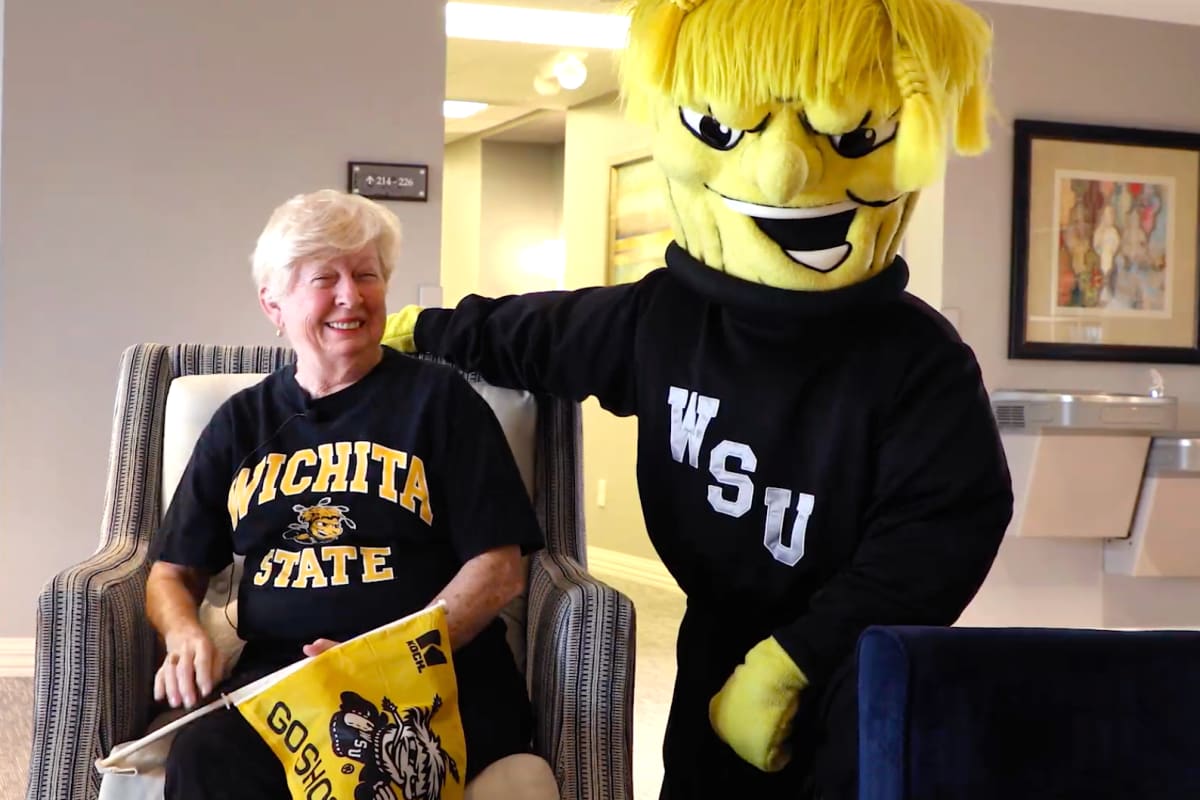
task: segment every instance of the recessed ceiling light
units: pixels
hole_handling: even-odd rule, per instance
[[[588,70],[582,59],[578,55],[571,54],[563,57],[557,61],[553,68],[553,74],[563,89],[570,91],[580,88],[588,78]]]
[[[628,34],[629,20],[626,15],[548,10],[461,2],[448,2],[446,6],[446,35],[453,38],[600,49],[620,49],[625,46]]]
[[[488,108],[488,104],[484,103],[452,100],[445,100],[443,106],[443,113],[445,118],[458,119],[463,119],[468,118],[477,114]]]

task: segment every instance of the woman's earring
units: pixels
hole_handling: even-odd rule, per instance
[[[280,328],[276,328],[275,332],[275,336],[280,338],[282,334],[282,330]]]

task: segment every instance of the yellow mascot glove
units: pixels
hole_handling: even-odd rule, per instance
[[[416,352],[414,336],[417,319],[423,307],[417,305],[407,305],[399,311],[387,316],[382,339],[382,344],[404,353],[412,353]]]
[[[800,693],[808,684],[806,677],[774,638],[767,638],[753,647],[716,695],[710,700],[709,717],[713,729],[744,761],[766,772],[780,771],[791,759],[788,740]]]

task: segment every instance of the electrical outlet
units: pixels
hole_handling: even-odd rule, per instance
[[[606,479],[599,479],[597,485],[596,502],[598,507],[603,508],[606,506],[606,495],[607,483]]]

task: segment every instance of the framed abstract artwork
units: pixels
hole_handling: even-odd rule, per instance
[[[665,180],[660,169],[647,154],[616,161],[610,165],[609,222],[607,280],[608,285],[637,281],[649,271],[664,266],[665,249],[673,237],[664,194]]]
[[[1012,266],[1009,347],[1010,358],[1177,363],[1200,363],[1200,135],[1195,134],[1022,120],[1015,124]]]

